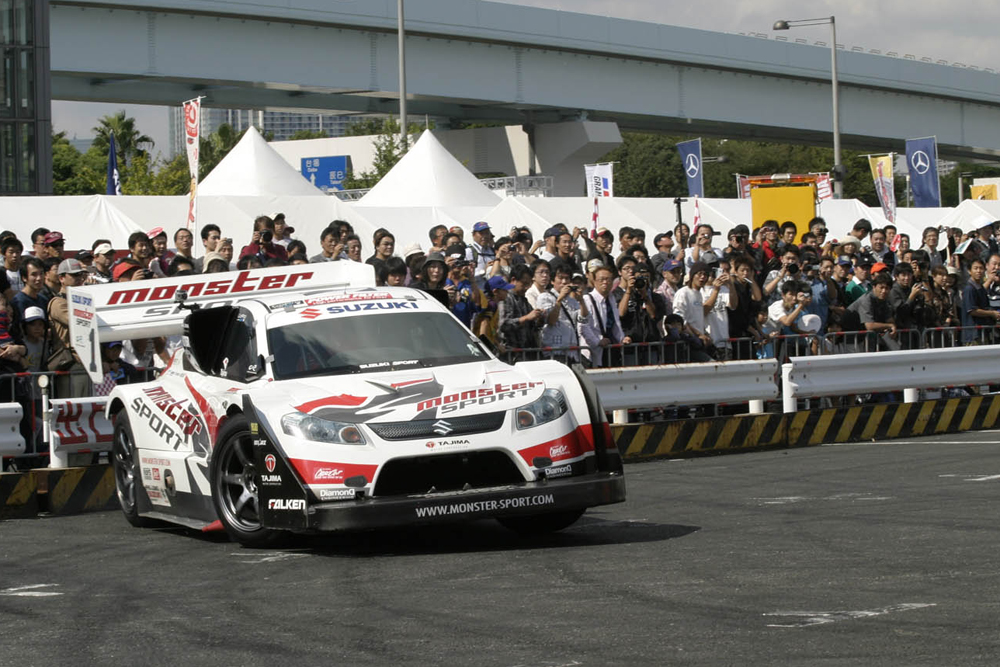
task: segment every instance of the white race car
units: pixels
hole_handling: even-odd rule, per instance
[[[160,519],[203,530],[219,520],[232,539],[249,546],[270,545],[286,531],[307,532],[363,529],[494,517],[507,527],[524,532],[557,530],[572,524],[589,507],[625,500],[623,466],[594,387],[583,370],[551,361],[503,364],[435,299],[415,289],[375,287],[370,266],[339,262],[76,288],[70,290],[73,344],[95,380],[101,380],[100,341],[183,333],[183,343],[157,381],[117,386],[109,396],[107,412],[114,425],[112,458],[121,510],[134,526]]]

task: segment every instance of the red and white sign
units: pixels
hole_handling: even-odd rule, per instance
[[[52,419],[51,424],[52,449],[68,452],[104,451],[110,449],[113,433],[113,425],[105,418],[106,398],[56,399],[51,400]]]
[[[185,102],[183,106],[184,116],[185,142],[191,180],[189,199],[189,209],[187,219],[187,228],[192,231],[195,229],[196,211],[196,197],[198,181],[200,138],[200,124],[201,118],[200,97]]]

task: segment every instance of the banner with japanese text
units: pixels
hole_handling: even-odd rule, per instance
[[[896,206],[894,188],[893,164],[892,153],[887,155],[869,156],[869,161],[875,187],[885,218],[890,222],[895,223]]]
[[[187,229],[194,231],[196,222],[197,210],[197,202],[196,197],[197,193],[199,166],[200,131],[201,122],[200,103],[201,97],[186,101],[183,106],[184,112],[184,132],[186,151],[188,159],[191,181],[189,197],[189,207],[187,219]]]

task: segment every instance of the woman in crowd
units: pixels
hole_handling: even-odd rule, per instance
[[[539,259],[531,264],[530,269],[532,272],[532,284],[527,290],[524,296],[533,309],[537,307],[537,299],[539,295],[548,289],[551,281],[551,265],[547,261]]]
[[[388,259],[393,256],[395,239],[393,235],[388,231],[384,229],[378,229],[374,235],[374,254],[366,260],[366,263],[375,267],[377,273]]]

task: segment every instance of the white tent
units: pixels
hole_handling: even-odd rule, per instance
[[[199,201],[202,196],[224,195],[251,196],[326,196],[322,191],[314,186],[272,149],[255,128],[251,126],[240,141],[198,186]]]
[[[500,203],[500,197],[487,188],[463,165],[451,155],[429,131],[424,131],[419,140],[403,157],[356,205],[363,208],[376,207],[493,207]]]
[[[969,199],[963,201],[946,216],[942,220],[940,224],[945,226],[961,228],[965,232],[972,232],[988,222],[1000,220],[1000,200],[973,200]]]

